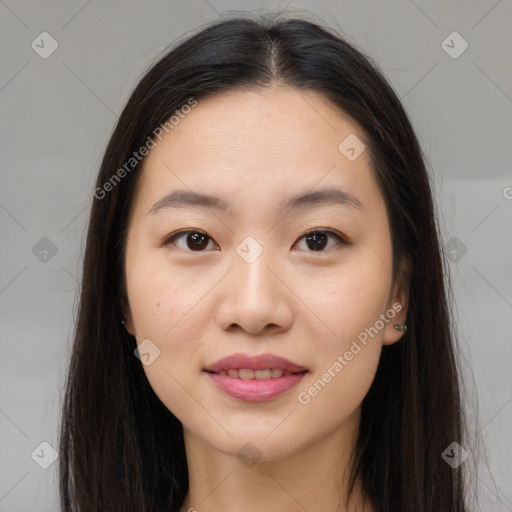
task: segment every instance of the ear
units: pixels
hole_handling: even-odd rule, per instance
[[[123,299],[122,303],[122,307],[124,314],[124,326],[126,330],[130,335],[135,336],[135,332],[131,310],[126,299]]]
[[[400,340],[404,334],[404,330],[397,330],[394,325],[401,324],[406,324],[407,315],[409,300],[409,284],[411,272],[411,264],[409,258],[404,258],[397,273],[391,292],[386,315],[390,320],[386,325],[384,331],[384,336],[383,345],[390,345]]]

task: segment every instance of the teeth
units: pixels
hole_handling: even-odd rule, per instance
[[[250,380],[254,379],[259,380],[265,380],[279,378],[283,376],[291,375],[291,372],[280,369],[275,368],[271,369],[267,369],[260,370],[244,369],[231,369],[225,370],[218,372],[218,375],[227,376],[238,379],[246,380]]]
[[[271,372],[271,378],[277,378],[282,376],[283,374],[283,370],[279,369],[272,369]]]
[[[264,370],[256,370],[254,373],[255,380],[256,379],[270,379],[271,377],[271,371],[270,369],[266,369]]]
[[[240,369],[239,372],[239,378],[243,380],[248,380],[253,379],[255,378],[255,374],[254,370],[248,369]]]

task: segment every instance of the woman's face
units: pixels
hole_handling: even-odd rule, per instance
[[[405,322],[406,291],[392,280],[392,246],[385,204],[371,171],[369,155],[362,145],[364,135],[354,123],[316,93],[282,87],[267,91],[231,92],[201,100],[150,152],[144,162],[131,213],[126,247],[127,329],[137,337],[145,372],[160,401],[181,421],[186,432],[223,453],[236,454],[242,447],[254,445],[263,460],[273,460],[299,453],[330,435],[353,435],[358,426],[360,407],[376,372],[382,345],[396,342],[402,335],[393,325]],[[212,367],[219,360],[234,355],[234,359]],[[264,356],[258,359],[244,360],[241,356]],[[285,358],[294,368],[274,358]]]

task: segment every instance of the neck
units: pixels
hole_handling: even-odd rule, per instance
[[[309,512],[329,511],[374,512],[370,502],[366,500],[361,480],[357,479],[350,493],[351,468],[360,415],[356,414],[336,430],[304,449],[277,460],[266,460],[264,456],[257,462],[241,462],[236,454],[221,452],[197,437],[185,427],[184,432],[189,472],[189,491],[180,512],[216,512],[220,510],[227,512],[251,512],[263,510],[267,512],[294,512],[305,509]]]

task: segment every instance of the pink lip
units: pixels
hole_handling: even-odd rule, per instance
[[[271,368],[275,368],[285,370],[294,373],[304,372],[307,369],[286,359],[272,354],[262,354],[255,356],[251,356],[241,353],[237,353],[221,359],[206,367],[205,371],[216,373],[224,370],[233,369],[246,369],[261,370]]]
[[[274,399],[289,389],[295,386],[304,376],[307,372],[288,375],[273,379],[259,379],[244,380],[221,375],[214,373],[206,373],[218,387],[222,391],[235,398],[250,402],[263,402]]]
[[[238,353],[221,359],[205,368],[206,375],[212,379],[220,390],[235,398],[250,402],[263,402],[271,400],[279,396],[297,384],[307,372],[305,368],[286,359],[272,354],[263,354],[255,356],[250,356]],[[227,375],[219,375],[218,372],[233,369],[244,369],[261,370],[275,368],[293,373],[274,379],[255,379],[245,380],[231,377]]]

